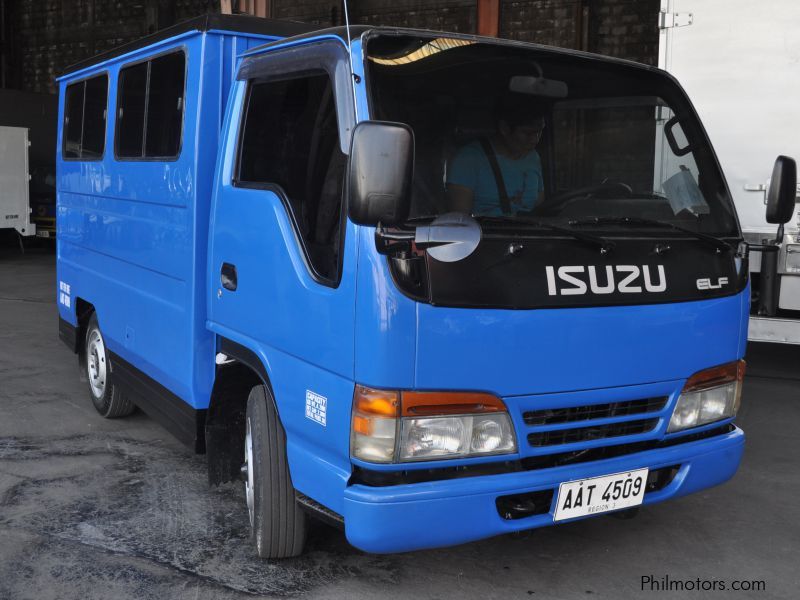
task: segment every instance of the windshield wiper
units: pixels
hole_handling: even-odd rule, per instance
[[[584,233],[521,216],[477,216],[476,219],[481,224],[485,223],[489,224],[493,223],[519,225],[544,229],[570,237],[584,243],[598,247],[603,255],[613,250],[616,244],[612,241],[602,237]]]
[[[656,227],[678,231],[702,241],[715,248],[717,253],[730,252],[734,250],[732,246],[723,240],[711,235],[695,231],[664,221],[652,219],[633,217],[596,217],[588,219],[568,221],[570,226],[585,226],[614,225],[647,226]]]

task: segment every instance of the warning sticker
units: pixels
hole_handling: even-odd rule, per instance
[[[326,427],[327,398],[309,390],[306,390],[305,416],[310,419]]]
[[[62,281],[59,281],[59,302],[66,307],[69,308],[71,307],[71,299],[70,297],[71,289],[70,285]]]

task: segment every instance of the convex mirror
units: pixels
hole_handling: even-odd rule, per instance
[[[429,255],[436,260],[443,262],[457,262],[467,257],[473,253],[481,241],[482,234],[480,226],[475,219],[468,215],[460,213],[447,213],[439,216],[427,226],[416,227],[415,242],[419,248],[426,248]]]

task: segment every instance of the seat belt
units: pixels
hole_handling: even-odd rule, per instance
[[[480,143],[489,163],[494,176],[499,195],[501,212],[505,215],[511,214],[510,200],[508,196],[507,191],[497,158],[496,154],[491,144],[487,138],[481,138]]]

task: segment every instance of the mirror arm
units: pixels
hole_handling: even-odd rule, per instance
[[[402,230],[389,232],[383,227],[381,223],[377,223],[375,235],[385,240],[396,241],[413,241],[415,238],[415,231]]]
[[[774,242],[775,245],[778,245],[782,244],[784,236],[784,225],[782,222],[778,227],[777,234],[776,238]]]
[[[376,248],[379,254],[384,255],[394,254],[398,252],[407,252],[411,251],[415,235],[414,231],[400,231],[388,232],[379,222],[375,230],[375,240]]]

